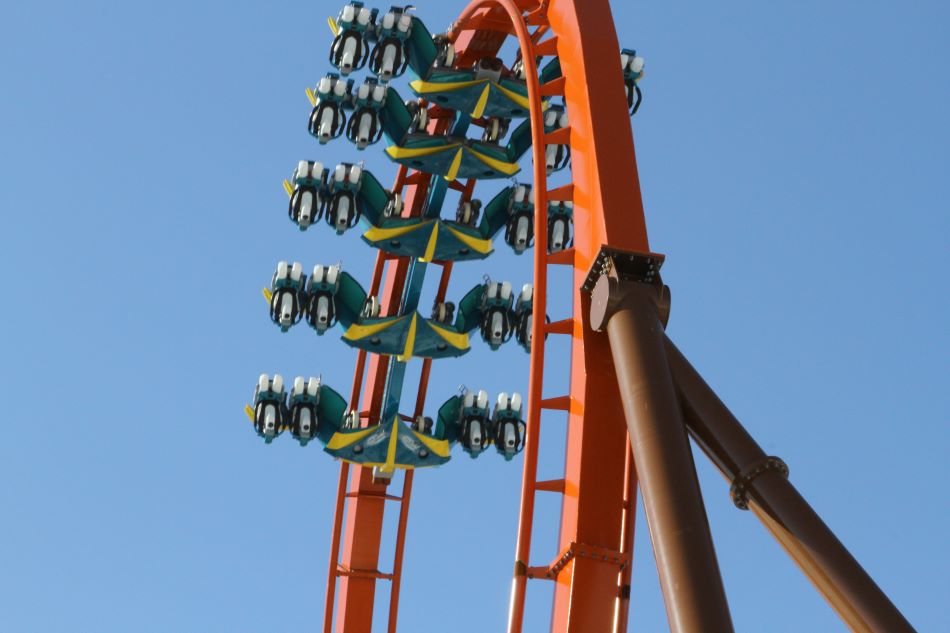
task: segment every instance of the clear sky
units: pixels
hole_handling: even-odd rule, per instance
[[[9,387],[0,459],[0,621],[2,631],[314,631],[321,623],[337,465],[315,445],[302,450],[287,437],[267,447],[254,435],[242,411],[259,372],[316,375],[346,394],[356,355],[333,335],[320,339],[301,327],[283,335],[269,323],[260,293],[279,259],[335,263],[366,282],[372,255],[355,230],[338,239],[324,226],[300,234],[288,220],[281,183],[299,159],[362,160],[386,184],[396,172],[376,147],[360,155],[345,141],[321,148],[305,131],[309,108],[303,90],[328,71],[326,16],[340,7],[323,1],[298,4],[223,2],[7,2],[0,14],[0,207],[4,222],[0,264],[4,273],[1,379]],[[920,631],[949,631],[947,462],[950,361],[948,211],[948,7],[942,2],[650,2],[613,2],[620,41],[646,56],[645,103],[633,123],[652,248],[669,256],[664,271],[674,297],[669,333],[765,448],[789,463],[793,481]],[[522,463],[487,454],[475,462],[457,451],[449,465],[418,474],[410,516],[400,631],[499,632],[506,618]],[[726,482],[698,455],[700,476],[737,631],[843,631],[836,617],[750,513],[731,507]],[[427,407],[430,413],[462,383],[493,392],[527,389],[527,356],[512,343],[494,354],[478,342],[468,357],[438,365]],[[667,627],[645,523],[638,522],[631,621],[636,631],[663,631]],[[530,277],[530,258],[515,258],[501,241],[490,263],[459,265],[450,294],[457,298],[485,273],[520,284]],[[533,562],[554,556],[558,508],[552,494],[540,503]],[[446,27],[464,2],[417,0],[420,14],[434,32]],[[528,632],[544,631],[549,617],[549,587],[537,584],[529,595]],[[541,476],[556,476],[563,464],[563,440],[551,433],[542,447]],[[552,298],[552,317],[565,315],[564,301]],[[555,345],[551,368],[567,361]]]

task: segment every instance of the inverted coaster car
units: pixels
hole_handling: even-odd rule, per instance
[[[464,451],[474,459],[494,444],[499,453],[509,460],[523,450],[526,428],[522,416],[522,400],[520,394],[514,393],[509,397],[507,393],[499,394],[494,413],[490,412],[489,400],[487,392],[465,390],[462,394],[451,398],[442,405],[438,412],[437,433],[441,433],[447,441],[459,443]]]
[[[306,318],[309,325],[320,335],[339,322],[345,329],[358,320],[367,300],[366,292],[352,276],[340,270],[340,265],[328,266],[316,265],[311,274],[307,290],[306,307]]]
[[[369,224],[377,226],[387,218],[400,215],[402,208],[401,198],[383,187],[375,177],[363,168],[362,164],[340,163],[332,170],[324,169],[320,162],[300,161],[290,180],[285,180],[283,186],[290,198],[289,217],[302,231],[325,215],[328,224],[340,234],[353,227],[364,217]]]
[[[513,307],[512,289],[510,282],[498,282],[486,281],[485,283],[474,287],[468,292],[459,304],[458,315],[455,322],[455,329],[463,333],[478,329],[484,341],[489,344],[492,350],[496,350],[511,338],[515,329],[516,316]]]
[[[307,381],[302,377],[295,377],[290,394],[289,403],[282,376],[275,374],[272,379],[266,374],[262,374],[255,389],[253,404],[245,407],[245,411],[259,436],[268,444],[284,430],[290,430],[292,436],[303,446],[315,438],[326,444],[341,427],[345,413],[346,403],[336,391],[322,384],[318,378],[310,377]]]
[[[303,305],[305,298],[305,291],[306,277],[302,272],[302,267],[300,263],[296,262],[289,264],[285,261],[280,261],[273,276],[270,289],[264,289],[264,295],[269,303],[271,320],[284,332],[301,320],[303,316]]]
[[[459,332],[469,332],[477,329],[483,339],[492,350],[497,350],[514,336],[522,348],[530,354],[533,311],[533,285],[524,284],[516,302],[510,282],[493,282],[489,280],[471,289],[459,303],[457,316],[454,323],[454,329]]]
[[[401,75],[411,66],[416,74],[420,75],[431,66],[439,53],[430,33],[419,19],[409,13],[412,7],[393,7],[379,19],[379,9],[367,9],[362,2],[351,2],[344,6],[336,19],[330,18],[329,22],[335,36],[330,51],[330,62],[344,75],[363,68],[368,62],[369,68],[381,81],[386,82]]]
[[[526,426],[522,418],[522,399],[519,393],[511,394],[510,399],[507,393],[502,392],[498,398],[492,418],[493,432],[493,440],[498,452],[508,461],[524,449]]]
[[[331,74],[320,81],[315,92],[308,88],[308,95],[314,107],[310,117],[310,131],[321,143],[340,135],[345,128],[349,140],[362,150],[385,136],[392,145],[386,149],[387,155],[397,163],[451,180],[472,178],[485,179],[510,177],[520,170],[518,162],[531,146],[531,128],[529,118],[522,121],[511,133],[506,144],[501,145],[501,139],[508,130],[510,118],[487,118],[479,124],[486,126],[481,141],[464,137],[429,134],[427,128],[428,114],[426,109],[414,101],[404,102],[395,89],[370,79],[354,91],[351,84]],[[546,148],[548,173],[564,168],[569,158],[568,145],[559,144]],[[561,106],[551,106],[544,119],[545,133],[550,133],[568,125]],[[353,110],[349,123],[345,124],[345,110]]]
[[[271,287],[263,290],[264,297],[269,302],[271,320],[284,332],[304,318],[320,336],[339,321],[345,329],[358,320],[365,309],[368,300],[366,292],[352,276],[340,270],[340,266],[315,266],[309,280],[302,272],[301,263],[289,265],[285,262],[280,262],[274,275]]]
[[[452,397],[441,406],[438,412],[439,427],[444,429],[445,437],[452,442],[458,442],[470,457],[476,458],[492,444],[492,426],[490,415],[487,391],[465,391],[462,395]]]
[[[245,406],[245,411],[259,436],[268,444],[284,430],[287,416],[286,393],[284,389],[283,379],[278,373],[272,379],[266,374],[262,374],[255,389],[253,401],[253,406]]]
[[[639,108],[642,101],[642,93],[639,87],[639,81],[644,77],[644,59],[637,55],[636,51],[631,49],[623,49],[621,52],[621,64],[623,75],[628,107],[631,115],[636,113]]]

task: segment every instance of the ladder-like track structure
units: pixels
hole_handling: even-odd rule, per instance
[[[573,314],[547,322],[539,317],[533,320],[523,484],[509,624],[510,633],[521,631],[528,580],[556,582],[552,631],[626,630],[635,506],[636,481],[613,372],[592,381],[596,362],[609,366],[609,349],[602,340],[591,341],[583,312],[589,300],[579,290],[608,231],[613,243],[648,251],[627,107],[619,64],[620,53],[607,2],[574,3],[492,0],[470,3],[448,33],[455,43],[459,68],[497,53],[507,37],[516,37],[524,65],[530,106],[535,220],[534,269],[535,314],[546,314],[548,266],[572,266],[576,283]],[[389,582],[389,632],[396,630],[406,528],[413,473],[407,470],[399,496],[390,494],[385,483],[374,480],[372,471],[342,464],[333,525],[323,631],[343,631],[371,631],[377,581]],[[551,546],[551,559],[540,565],[529,564],[535,495],[541,491],[563,495],[560,542]],[[562,479],[537,482],[538,450],[544,412],[568,412],[567,461]],[[544,394],[545,342],[548,335],[572,337],[571,394]],[[379,409],[385,375],[385,358],[359,354],[350,406],[356,408],[363,393],[362,410]],[[548,201],[574,202],[575,246],[550,255],[546,246]],[[544,147],[551,144],[570,144],[573,184],[548,188]],[[406,278],[405,263],[395,262],[383,280],[384,256],[377,259],[371,294],[381,285],[384,310],[397,304]],[[398,504],[399,517],[391,570],[379,571],[381,533],[386,501]],[[542,122],[542,98],[563,97],[571,125],[546,136]],[[393,190],[407,188],[406,207],[419,214],[429,181],[401,171]],[[540,84],[537,59],[559,57],[563,76],[548,83]],[[416,402],[416,415],[422,413],[431,361],[426,359]],[[608,224],[602,221],[602,209],[612,203],[625,211]],[[444,292],[452,266],[444,267],[439,296]],[[464,188],[470,197],[475,182],[468,180]]]

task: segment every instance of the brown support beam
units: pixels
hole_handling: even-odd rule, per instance
[[[662,285],[619,279],[615,266],[598,279],[591,295],[591,323],[595,330],[606,329],[628,428],[637,476],[640,486],[671,631],[675,633],[727,633],[733,628],[682,415],[666,359],[664,326],[660,316],[668,310],[668,298]]]
[[[873,580],[788,480],[787,471],[781,461],[766,454],[671,341],[667,338],[665,342],[670,369],[680,398],[688,429],[693,438],[733,485],[733,497],[739,507],[747,507],[754,512],[852,630],[857,632],[894,633],[913,632],[913,628]]]

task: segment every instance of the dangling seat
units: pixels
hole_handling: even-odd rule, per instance
[[[383,134],[383,125],[381,119],[381,112],[385,105],[388,91],[387,87],[379,84],[375,80],[368,79],[357,91],[353,96],[354,102],[354,111],[347,126],[347,138],[361,150],[379,141]]]
[[[516,184],[512,189],[508,203],[508,216],[505,233],[505,241],[518,255],[522,254],[534,244],[534,193],[531,185]]]
[[[458,442],[464,451],[474,459],[491,445],[493,434],[487,392],[483,391],[474,392],[466,390],[461,396],[453,396],[441,406],[438,412],[437,428],[449,443]]]
[[[328,184],[329,196],[326,211],[326,222],[336,230],[337,234],[342,234],[348,229],[353,228],[358,223],[361,216],[360,208],[357,204],[357,195],[360,189],[362,174],[362,166],[345,163],[341,163],[331,172]]]
[[[567,201],[550,201],[548,205],[548,236],[547,245],[549,253],[555,253],[571,247],[573,243],[573,202]]]
[[[637,55],[636,51],[632,49],[622,49],[621,54],[621,66],[623,75],[628,107],[631,115],[635,114],[639,108],[642,101],[642,93],[639,87],[639,81],[644,77],[644,59]]]
[[[293,437],[303,446],[316,436],[318,429],[318,412],[320,380],[312,377],[307,381],[298,376],[294,380],[290,395],[290,405],[289,416],[287,425]]]
[[[330,53],[330,61],[344,76],[355,70],[361,69],[368,61],[372,72],[384,83],[403,74],[408,66],[418,77],[426,76],[440,58],[444,62],[444,45],[438,45],[422,21],[409,13],[412,7],[393,7],[378,20],[379,10],[365,8],[363,2],[352,2],[344,6],[337,19],[329,19],[335,36]],[[375,42],[375,46],[370,53],[369,42]]]
[[[517,320],[513,305],[511,286],[509,282],[487,282],[473,287],[458,304],[458,312],[454,328],[456,332],[469,332],[477,328],[484,341],[495,351],[510,339],[516,330]]]
[[[308,127],[309,132],[322,144],[339,137],[344,131],[346,120],[344,108],[351,97],[352,80],[348,81],[341,79],[335,74],[331,73],[320,80],[314,92],[307,88],[307,95],[313,107],[310,117]]]
[[[520,394],[514,392],[509,399],[508,394],[502,392],[498,398],[492,418],[494,435],[493,440],[498,452],[508,461],[524,449],[526,426],[522,418],[522,400]]]
[[[366,293],[357,281],[349,274],[340,270],[340,265],[328,266],[316,265],[310,277],[307,293],[307,322],[320,336],[339,321],[345,329],[358,320],[366,300]]]
[[[289,266],[287,261],[280,261],[272,278],[271,289],[263,291],[270,307],[270,318],[284,332],[300,321],[303,315],[303,304],[305,297],[306,276],[302,272],[302,267],[300,263],[296,262]]]
[[[306,216],[311,224],[325,214],[328,223],[336,229],[339,234],[354,226],[363,217],[370,225],[378,226],[392,219],[398,218],[402,211],[402,197],[382,187],[377,179],[360,164],[340,163],[332,171],[324,169],[320,163],[301,161],[295,170],[291,180],[285,180],[283,186],[290,199],[289,215],[303,230]]]
[[[369,63],[370,70],[379,77],[382,82],[387,82],[394,78],[402,75],[408,67],[410,59],[409,50],[409,45],[413,24],[412,16],[403,9],[393,7],[379,22],[377,28],[377,42],[370,56]]]
[[[290,198],[288,213],[291,220],[303,231],[322,217],[324,204],[322,193],[325,187],[325,170],[321,162],[300,161],[294,171],[290,182],[292,184],[288,191]]]
[[[486,282],[482,301],[482,321],[480,327],[480,332],[483,339],[489,345],[492,350],[496,350],[504,343],[511,339],[514,329],[514,314],[512,310],[513,301],[510,282]]]
[[[307,319],[309,324],[320,336],[337,323],[337,312],[335,298],[340,271],[340,266],[333,266],[325,267],[321,265],[316,265],[313,270],[308,288],[307,307]]]
[[[255,390],[253,401],[253,407],[247,406],[245,410],[257,433],[266,443],[270,443],[284,430],[287,417],[286,394],[284,390],[283,378],[279,374],[275,374],[272,380],[267,374],[261,374]]]
[[[515,336],[517,341],[522,348],[529,353],[531,352],[532,332],[533,298],[533,284],[525,284],[518,298],[515,308]]]
[[[290,396],[290,409],[287,424],[292,436],[303,446],[315,438],[325,445],[342,428],[346,411],[346,401],[333,389],[321,383],[319,379],[312,377],[305,382],[302,377],[296,377]]]
[[[546,173],[550,175],[565,168],[570,163],[570,144],[547,144],[545,149]],[[555,131],[569,126],[568,116],[563,106],[551,106],[544,114],[544,122],[545,134],[549,134]]]
[[[375,21],[377,10],[370,10],[364,7],[363,2],[352,2],[344,6],[333,25],[335,32],[335,37],[331,46],[329,58],[332,65],[340,70],[341,74],[345,76],[356,70],[362,69],[368,60],[370,51],[367,35],[375,30]]]

